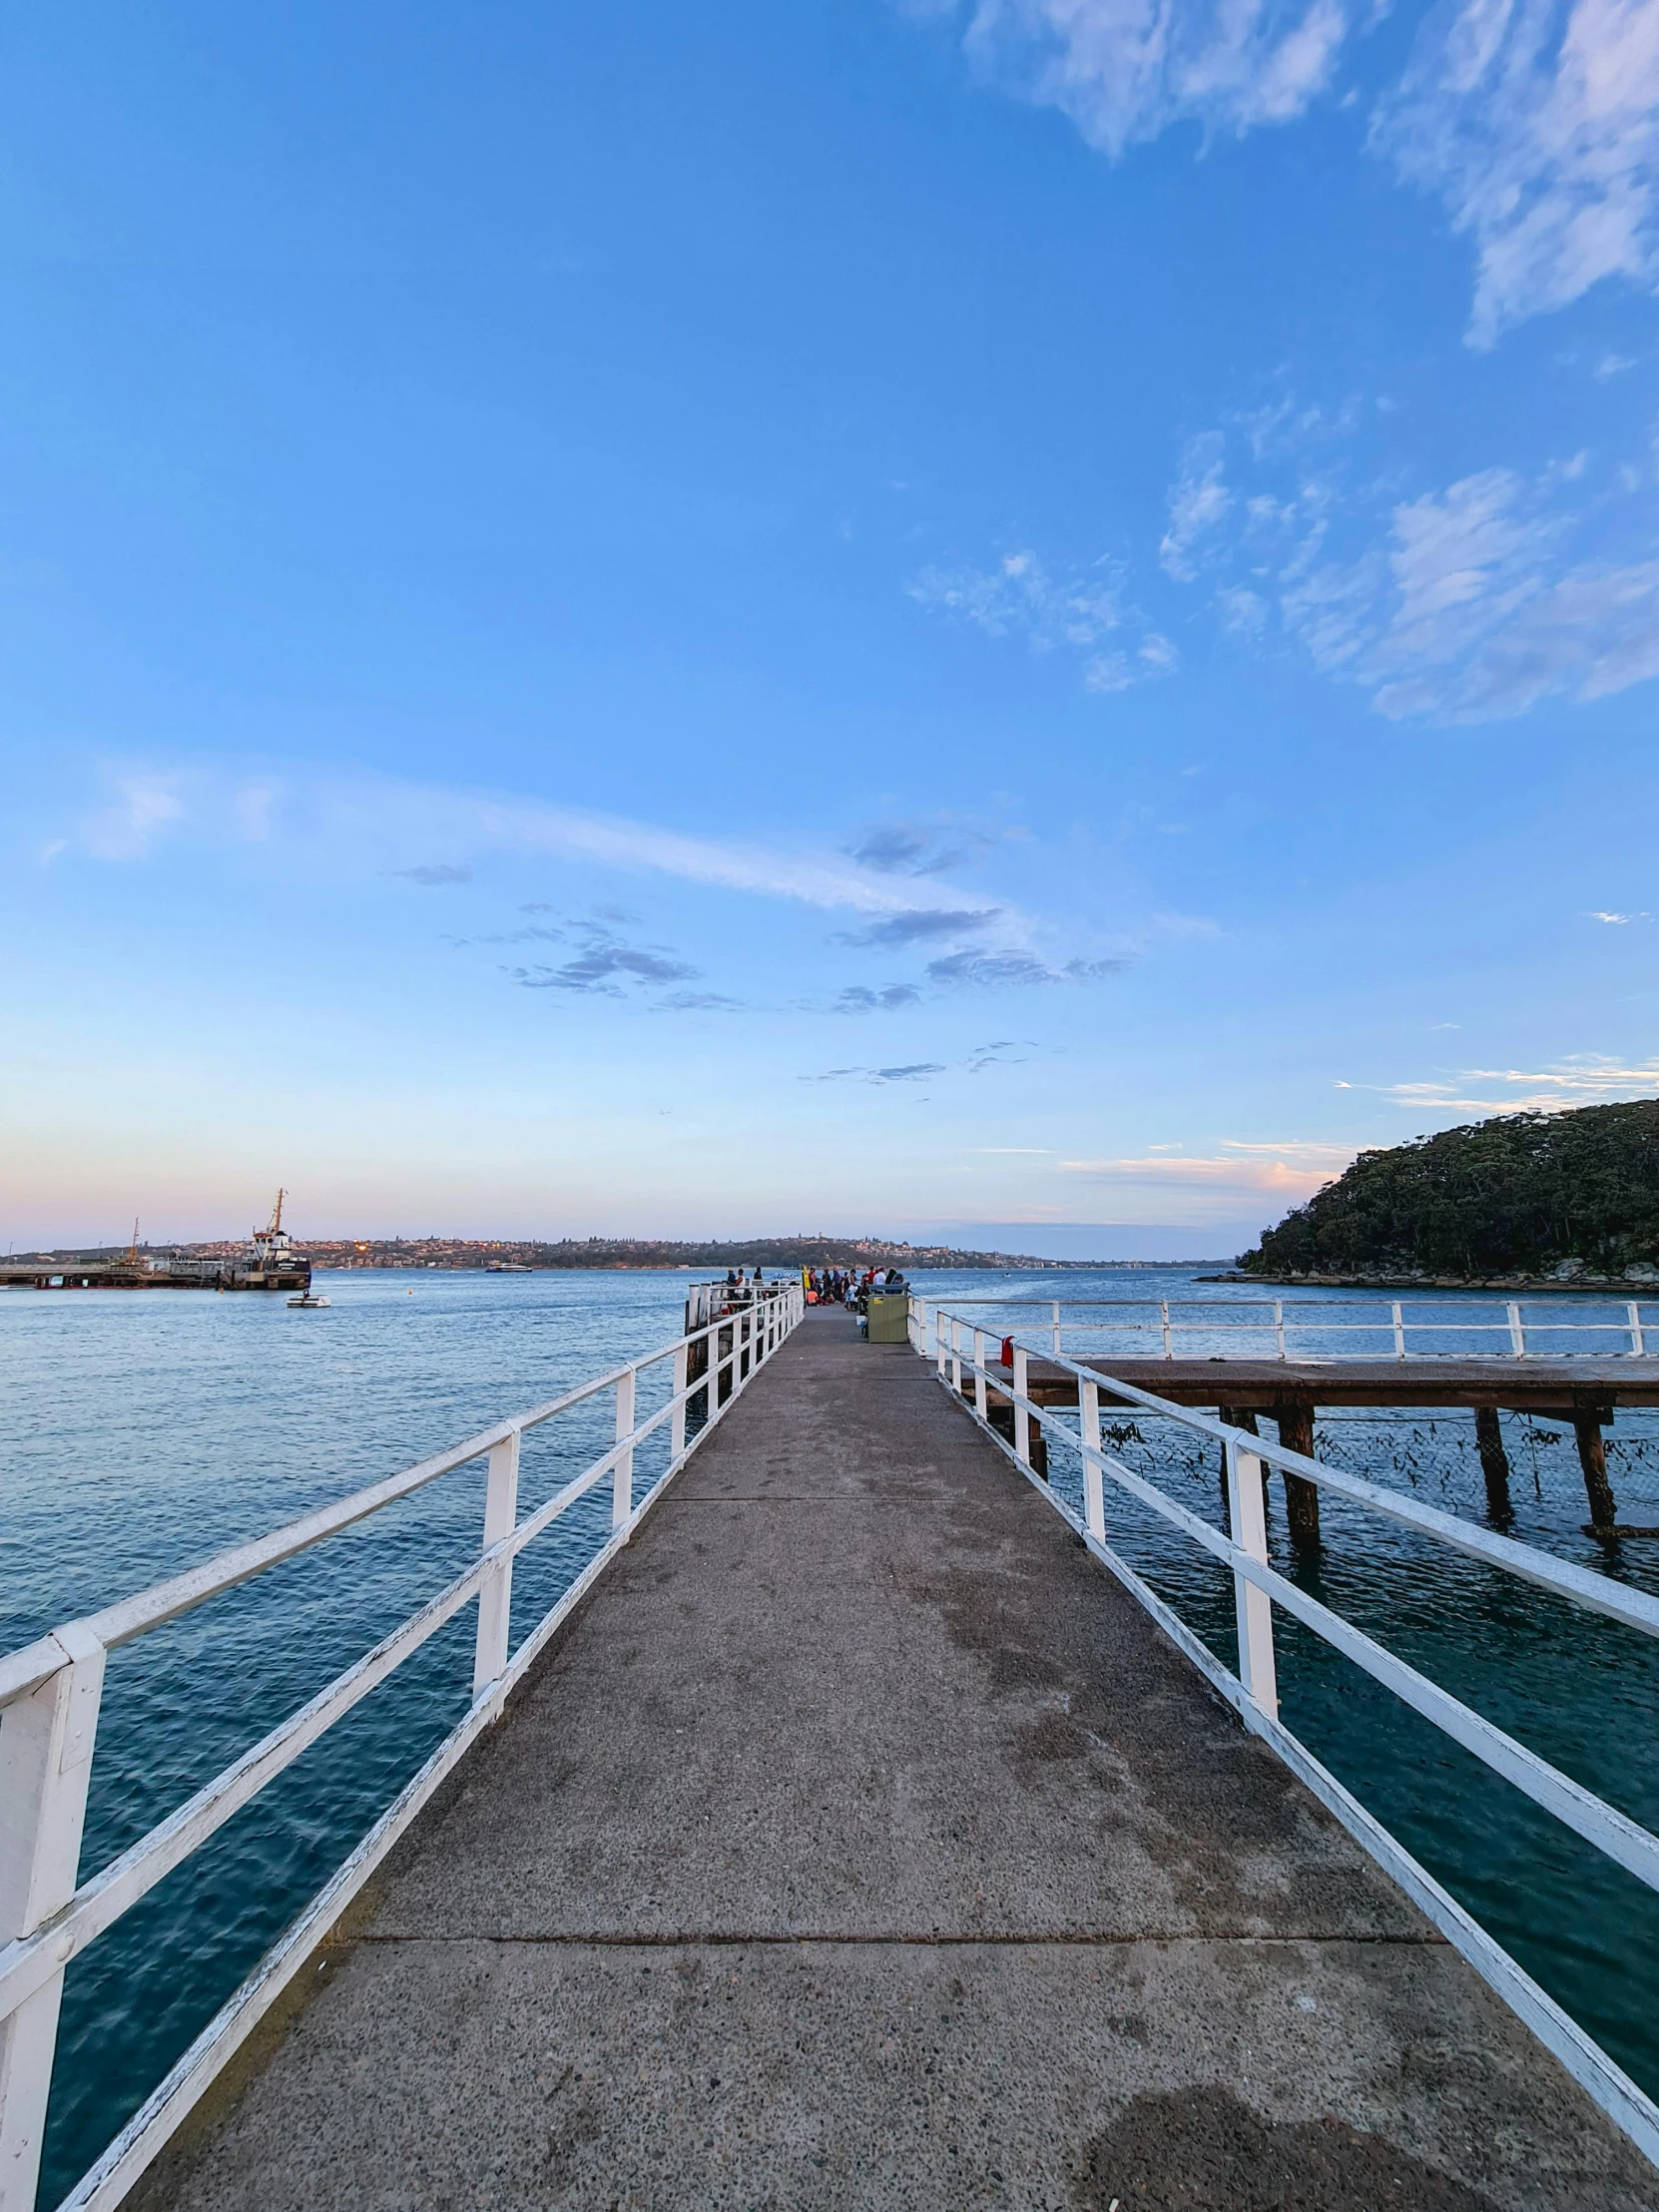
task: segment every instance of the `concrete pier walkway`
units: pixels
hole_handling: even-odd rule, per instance
[[[904,1347],[864,1347],[842,1316],[812,1313],[662,1500],[509,1710],[407,1837],[291,2006],[195,2117],[132,2200],[152,2212],[538,2212],[544,2208],[1042,2207],[1058,2212],[1471,2212],[1491,2206],[1629,2212],[1659,2203],[1652,2171],[1306,1792],[1231,1714]]]

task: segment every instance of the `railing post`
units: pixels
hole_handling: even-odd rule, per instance
[[[671,1416],[670,1433],[670,1460],[675,1462],[683,1455],[686,1443],[687,1413],[687,1392],[689,1377],[689,1344],[682,1343],[676,1350],[673,1365],[673,1391],[676,1402]]]
[[[1639,1302],[1631,1301],[1628,1307],[1628,1324],[1631,1337],[1631,1349],[1633,1354],[1639,1357],[1644,1355],[1644,1335]]]
[[[1103,1542],[1105,1538],[1103,1473],[1099,1463],[1085,1454],[1084,1467],[1085,1526],[1089,1535]],[[1095,1382],[1079,1381],[1079,1401],[1081,1440],[1086,1447],[1098,1452],[1100,1444],[1099,1387]]]
[[[612,1526],[614,1530],[623,1527],[631,1516],[634,1449],[630,1446],[619,1454],[614,1470]],[[635,1424],[635,1394],[636,1371],[630,1367],[619,1377],[616,1388],[616,1438],[618,1442],[631,1435]]]
[[[937,1376],[940,1382],[944,1381],[946,1373],[946,1349],[945,1320],[942,1310],[935,1308],[933,1317],[934,1331],[934,1346]]]
[[[1029,1413],[1026,1406],[1028,1355],[1024,1349],[1016,1345],[1013,1351],[1013,1388],[1015,1397],[1014,1422],[1016,1455],[1028,1466],[1031,1462],[1031,1446]]]
[[[986,1364],[987,1341],[982,1331],[975,1329],[973,1338],[974,1395],[975,1410],[981,1420],[986,1420],[988,1408],[986,1377],[984,1371]]]
[[[1057,1300],[1052,1302],[1052,1352],[1057,1361],[1061,1356],[1061,1303]]]
[[[1271,1599],[1235,1567],[1236,1616],[1239,1650],[1239,1675],[1246,1692],[1270,1718],[1278,1719],[1278,1704]],[[1227,1446],[1230,1529],[1236,1546],[1264,1564],[1268,1558],[1262,1461],[1230,1437]]]
[[[505,1671],[509,1645],[512,1558],[508,1557],[490,1567],[480,1589],[473,1683],[473,1697]],[[516,1521],[521,1432],[516,1430],[489,1451],[482,1548],[486,1551],[513,1531]]]
[[[1163,1357],[1165,1361],[1173,1361],[1173,1343],[1169,1304],[1165,1300],[1161,1305],[1161,1318]]]
[[[950,1342],[952,1377],[952,1385],[957,1394],[961,1394],[962,1384],[961,1344],[961,1322],[953,1316],[950,1327]]]
[[[32,1934],[74,1896],[105,1665],[105,1646],[78,1622],[55,1632],[66,1662],[43,1686],[0,1711],[0,1940]],[[0,2212],[34,2212],[63,1985],[60,1969],[0,2024]]]
[[[1402,1361],[1406,1358],[1405,1338],[1401,1303],[1395,1300],[1392,1304],[1391,1313],[1395,1358]]]
[[[1277,1299],[1274,1303],[1274,1325],[1276,1333],[1277,1357],[1281,1363],[1287,1359],[1283,1301]]]
[[[1525,1358],[1525,1334],[1518,1302],[1508,1302],[1506,1309],[1512,1356],[1518,1359]]]

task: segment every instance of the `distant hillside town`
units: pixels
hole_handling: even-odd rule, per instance
[[[602,1238],[582,1240],[473,1240],[441,1237],[349,1239],[295,1236],[294,1242],[316,1269],[599,1270],[695,1268],[721,1272],[737,1267],[777,1270],[806,1266],[855,1269],[894,1265],[901,1270],[1072,1271],[1146,1263],[1050,1259],[1029,1255],[963,1250],[943,1245],[924,1246],[872,1237],[853,1239],[815,1234],[712,1242]],[[229,1259],[243,1250],[246,1240],[234,1239],[155,1247],[143,1244],[130,1248],[141,1258],[169,1251],[195,1259]],[[120,1257],[129,1247],[105,1248],[17,1255],[18,1260],[93,1261]]]

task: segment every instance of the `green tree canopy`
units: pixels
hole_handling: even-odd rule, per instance
[[[1458,1127],[1388,1149],[1363,1152],[1346,1172],[1264,1236],[1240,1265],[1261,1275],[1324,1274],[1539,1275],[1578,1259],[1594,1274],[1617,1274],[1633,1264],[1659,1262],[1659,1100],[1642,1100],[1554,1113],[1523,1112]]]

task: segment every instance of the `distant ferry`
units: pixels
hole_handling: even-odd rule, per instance
[[[485,1272],[496,1273],[530,1273],[534,1271],[526,1264],[508,1261],[495,1261],[487,1264]]]

